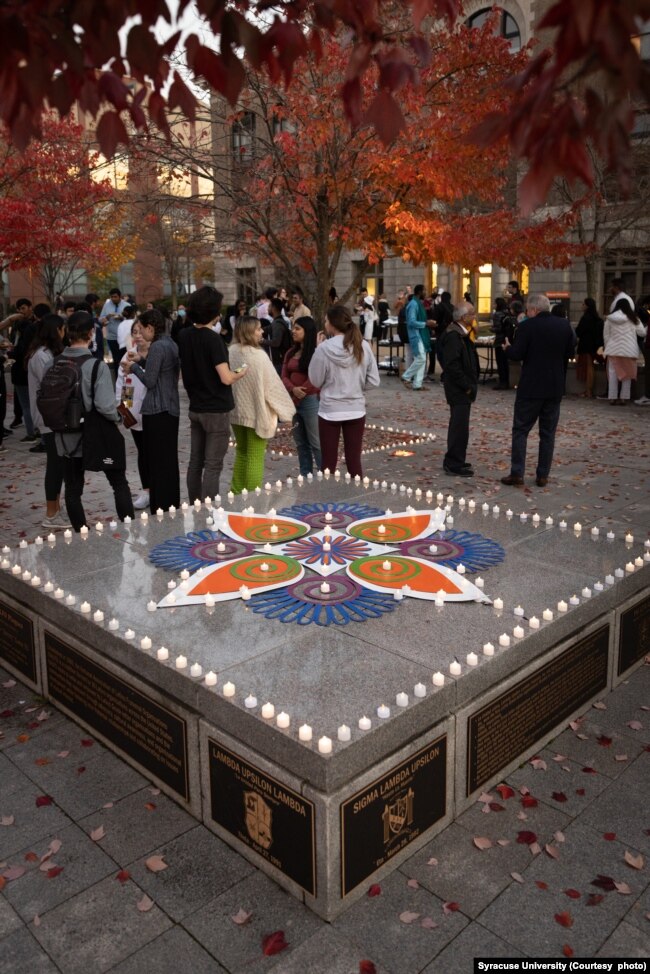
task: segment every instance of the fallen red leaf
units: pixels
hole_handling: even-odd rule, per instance
[[[602,902],[605,898],[603,894],[590,893],[586,901],[586,906],[593,906],[597,905]]]
[[[43,758],[37,758],[34,762],[35,765],[40,767],[48,765],[50,763],[50,759],[45,757],[41,757]]]
[[[584,788],[580,788],[576,789],[576,794],[579,796],[583,796],[587,793],[586,792]]]
[[[1,712],[0,713],[0,718],[7,719],[12,717],[15,716],[15,712],[13,710],[7,709]]]
[[[612,743],[612,738],[602,735],[596,739],[597,743],[601,746],[606,747],[610,747]]]
[[[608,841],[613,841],[616,839],[616,835],[618,835],[614,832],[608,832],[603,834],[603,839],[607,840]]]
[[[505,806],[504,806],[497,802],[490,802],[488,806],[492,812],[498,812],[505,811]]]
[[[524,808],[532,808],[538,806],[538,800],[530,795],[526,795],[521,798],[521,803]]]
[[[77,769],[77,774],[81,774],[85,772],[86,771],[86,767],[84,766],[79,766]]]
[[[24,733],[19,735],[18,735],[16,739],[19,743],[25,743],[29,741],[30,739],[30,735]]]
[[[504,801],[515,796],[515,791],[509,786],[505,784],[499,784],[496,788]]]
[[[443,903],[443,912],[446,914],[457,912],[460,908],[460,904],[457,902],[451,901]]]
[[[586,766],[582,768],[583,773],[595,774],[597,773],[595,769],[594,768],[589,766]]]
[[[537,841],[537,835],[531,831],[523,830],[518,832],[517,839],[517,843],[531,845]]]
[[[94,741],[91,739],[81,739],[81,746],[87,748],[91,747],[94,745]]]
[[[156,807],[155,803],[151,802],[147,802],[144,804],[144,808],[149,811],[152,811],[156,809]]]
[[[36,807],[48,806],[53,804],[53,800],[51,796],[47,795],[42,795],[37,797],[35,801]]]
[[[564,956],[569,957],[575,956],[574,955],[574,951],[573,949],[570,945],[566,944],[562,946],[562,952]]]
[[[124,883],[128,881],[131,877],[130,872],[129,874],[128,870],[123,869],[118,872],[115,877],[120,883]]]
[[[372,961],[366,960],[361,960],[359,963],[359,974],[376,974],[376,967]]]
[[[34,862],[38,861],[39,857],[38,856],[35,852],[31,851],[27,853],[26,853],[24,859],[29,862]]]
[[[566,794],[563,792],[553,792],[552,797],[555,801],[560,802],[565,802],[568,800]]]
[[[614,891],[616,887],[615,881],[610,877],[599,874],[596,879],[591,882],[591,884],[607,892]]]
[[[573,899],[577,899],[581,898],[581,894],[578,890],[571,888],[564,890],[565,895]]]
[[[368,897],[374,897],[380,895],[382,891],[380,884],[372,884],[368,890]]]
[[[566,928],[572,927],[574,923],[574,919],[568,911],[564,911],[555,915],[555,921],[560,925]]]
[[[262,940],[262,951],[265,956],[271,956],[276,954],[287,948],[289,946],[285,939],[284,931],[276,931],[274,933],[264,936]]]
[[[46,874],[48,878],[55,878],[63,871],[64,867],[60,866],[54,866],[47,870]]]
[[[540,890],[546,890],[548,889],[548,885],[546,882],[542,881],[536,881],[535,884]]]

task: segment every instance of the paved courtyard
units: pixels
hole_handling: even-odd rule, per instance
[[[472,971],[474,957],[650,957],[650,898],[647,861],[650,850],[650,667],[646,664],[488,794],[331,924],[326,924],[278,887],[74,723],[40,700],[4,670],[0,677],[0,972],[231,972],[266,971],[334,974]],[[441,473],[448,412],[439,382],[419,396],[405,390],[397,378],[387,377],[368,397],[369,447],[364,471],[369,477],[488,500],[521,510],[632,530],[636,538],[647,538],[650,525],[650,412],[642,408],[611,409],[606,402],[566,398],[553,468],[547,488],[505,488],[498,481],[508,470],[513,394],[480,387],[469,453],[477,477],[462,482]],[[3,490],[0,544],[39,534],[43,512],[43,457],[12,436],[0,463]],[[92,474],[85,493],[90,521],[112,514],[112,498],[103,477]],[[268,456],[268,480],[297,475],[295,457]],[[181,426],[181,470],[187,465],[186,407]],[[401,447],[414,434],[435,434],[437,440]],[[229,454],[221,489],[226,492],[233,457]],[[290,440],[284,431],[275,445],[285,453]],[[134,457],[130,450],[133,490],[137,487]],[[533,433],[528,467],[534,470]]]

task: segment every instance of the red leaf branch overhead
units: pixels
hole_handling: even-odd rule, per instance
[[[410,84],[418,83],[408,58],[415,53],[419,66],[426,66],[432,54],[426,26],[436,21],[438,35],[453,26],[462,11],[459,0],[288,0],[271,17],[269,0],[241,0],[233,7],[224,0],[197,0],[196,7],[214,35],[206,44],[196,32],[182,39],[173,26],[164,41],[154,29],[160,20],[174,26],[190,6],[190,0],[180,0],[173,15],[166,0],[72,0],[54,5],[37,0],[13,0],[0,8],[0,27],[8,42],[0,62],[0,119],[8,126],[15,144],[22,147],[40,134],[47,104],[65,115],[76,104],[94,117],[110,107],[99,134],[102,150],[107,154],[128,137],[129,126],[146,127],[141,94],[124,81],[126,75],[149,88],[149,118],[164,132],[169,132],[165,109],[177,107],[192,117],[196,101],[184,78],[170,67],[169,58],[181,46],[191,73],[236,104],[245,80],[244,63],[276,82],[289,86],[300,62],[310,54],[319,56],[328,37],[342,30],[350,36],[345,76],[336,97],[342,99],[348,119],[356,126],[365,118],[386,142],[392,140],[403,125]],[[603,160],[629,179],[629,139],[634,120],[634,103],[650,103],[650,74],[634,41],[641,21],[650,17],[650,0],[556,0],[538,26],[549,32],[551,49],[541,51],[513,80],[514,102],[506,114],[495,106],[495,113],[475,135],[488,145],[507,135],[515,152],[530,163],[521,191],[527,212],[543,201],[554,178],[559,174],[591,184],[591,165],[583,144],[592,138]],[[376,99],[363,106],[361,95],[365,79],[379,71]],[[407,29],[395,32],[395,21],[406,13],[410,17]],[[127,37],[122,50],[119,37]]]

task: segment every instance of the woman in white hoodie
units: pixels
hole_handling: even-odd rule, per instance
[[[610,404],[626,405],[630,402],[631,388],[631,380],[637,378],[637,363],[639,352],[637,337],[645,336],[645,328],[632,309],[627,298],[616,301],[614,308],[606,318],[604,326],[604,353],[607,359],[608,397]],[[621,386],[620,399],[618,395],[618,386],[620,380]]]
[[[308,374],[310,382],[320,390],[319,411],[319,430],[323,469],[329,469],[332,473],[337,469],[339,440],[342,432],[346,467],[351,476],[362,476],[361,456],[366,409],[364,389],[381,384],[377,364],[369,344],[362,337],[359,328],[353,321],[347,309],[341,305],[335,305],[328,310],[325,322],[325,332],[330,338],[319,345],[309,365]]]

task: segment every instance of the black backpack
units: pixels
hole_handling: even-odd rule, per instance
[[[402,344],[409,344],[409,340],[407,323],[406,312],[407,306],[411,298],[400,309],[398,313],[397,333]]]
[[[49,370],[44,373],[36,398],[38,409],[46,426],[54,432],[74,432],[80,430],[83,422],[84,412],[81,390],[81,365],[93,357],[91,353],[72,358],[64,355],[57,356]]]

